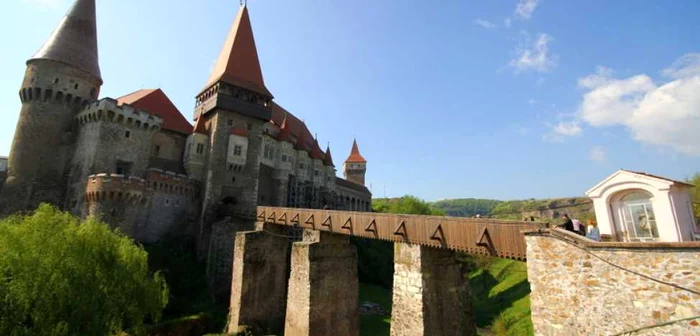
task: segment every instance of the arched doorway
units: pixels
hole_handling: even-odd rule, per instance
[[[639,190],[631,190],[621,194],[618,202],[614,202],[612,206],[616,206],[619,215],[616,225],[624,241],[653,241],[658,240],[659,236],[652,200],[652,196],[647,192]]]

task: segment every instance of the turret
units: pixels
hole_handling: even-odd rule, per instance
[[[351,152],[349,156],[346,160],[343,165],[343,174],[346,180],[362,185],[365,185],[365,177],[367,166],[367,161],[361,155],[356,141],[354,140]]]
[[[145,197],[147,185],[144,179],[133,177],[129,177],[122,175],[112,175],[103,173],[89,176],[85,190],[85,199],[88,205],[88,215],[98,217],[108,223],[112,228],[118,228],[125,234],[133,237],[134,233],[134,224],[136,219],[140,212],[144,211],[146,203]]]
[[[35,208],[41,201],[60,205],[64,202],[66,187],[63,177],[67,160],[70,156],[73,138],[71,130],[74,121],[73,117],[82,109],[97,98],[102,82],[98,61],[95,0],[77,0],[44,45],[27,63],[27,67],[19,96],[22,104],[8,163],[8,178],[0,196],[0,212],[8,213],[18,210]]]
[[[197,121],[191,134],[187,137],[186,141],[183,161],[185,170],[191,179],[201,181],[203,177],[203,172],[209,147],[209,136],[206,127],[205,117],[200,117]]]

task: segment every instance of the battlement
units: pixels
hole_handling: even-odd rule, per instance
[[[110,98],[105,98],[88,105],[85,110],[78,114],[75,118],[79,121],[81,125],[91,122],[105,121],[119,123],[129,127],[142,128],[151,131],[156,131],[160,129],[164,122],[163,118],[157,115],[151,114],[145,111],[136,109],[129,105],[125,104],[119,105],[117,100]]]
[[[85,193],[86,200],[89,202],[112,201],[123,201],[127,203],[138,204],[142,198],[144,193],[147,189],[146,181],[142,179],[134,177],[127,177],[123,175],[111,174],[103,174],[89,175]]]
[[[89,101],[86,99],[77,95],[67,94],[59,90],[55,91],[52,89],[48,89],[37,87],[27,87],[20,89],[19,94],[21,103],[36,102],[48,102],[53,101],[57,103],[65,105],[69,107],[80,107],[84,108],[89,105]]]
[[[163,193],[191,197],[195,197],[197,190],[197,182],[182,174],[178,174],[169,171],[165,171],[155,168],[149,168],[147,173],[146,182],[149,189],[150,190],[157,193]]]

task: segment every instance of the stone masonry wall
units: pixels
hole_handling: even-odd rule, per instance
[[[476,335],[476,330],[473,323],[472,314],[471,294],[463,276],[461,265],[456,262],[454,251],[419,246],[401,243],[395,243],[394,252],[394,273],[391,332],[392,336],[437,335],[452,335],[457,336]]]
[[[700,243],[670,244],[594,243],[586,239],[557,230],[543,233],[526,233],[528,277],[531,289],[532,319],[536,335],[610,335],[700,315]],[[700,335],[700,319],[691,319],[668,325],[641,330],[633,335]]]

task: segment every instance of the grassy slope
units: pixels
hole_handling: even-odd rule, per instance
[[[505,259],[492,258],[486,268],[476,270],[469,275],[470,286],[474,300],[474,308],[476,323],[479,328],[488,328],[497,335],[532,335],[533,333],[530,317],[529,283],[527,281],[526,267],[524,263]]]
[[[387,316],[369,315],[360,315],[360,336],[374,336],[389,335],[390,329],[390,312]],[[368,301],[373,302],[378,304],[387,311],[391,311],[392,297],[391,291],[381,287],[369,284],[365,284],[361,283],[359,290],[359,302]]]

